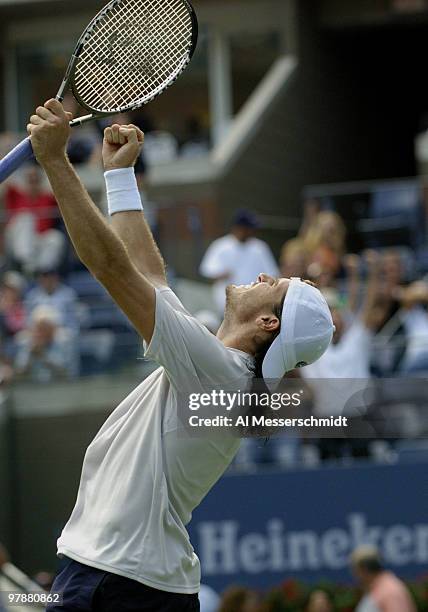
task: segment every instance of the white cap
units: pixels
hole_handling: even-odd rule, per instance
[[[262,365],[263,378],[273,382],[267,385],[274,387],[286,373],[298,367],[309,365],[321,357],[331,342],[334,331],[334,327],[330,310],[324,297],[318,289],[296,278],[292,278],[285,298],[282,312],[280,333],[274,341],[267,352]]]

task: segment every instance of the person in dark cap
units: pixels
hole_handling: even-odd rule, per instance
[[[254,233],[254,230],[258,229],[259,225],[259,220],[254,212],[246,209],[238,209],[235,214],[233,218],[232,224],[232,228],[239,228],[244,229],[248,231],[248,237],[252,237]]]
[[[250,284],[258,276],[258,271],[263,270],[271,276],[277,276],[279,271],[269,245],[256,237],[256,233],[259,226],[258,219],[252,211],[241,209],[236,212],[233,220],[230,233],[214,241],[207,250],[200,266],[200,274],[213,282],[213,293],[215,305],[219,314],[223,314],[225,303],[225,287],[230,284],[239,286]]]

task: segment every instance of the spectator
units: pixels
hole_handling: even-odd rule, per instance
[[[304,239],[310,227],[315,223],[317,216],[321,210],[321,203],[318,199],[314,198],[306,198],[303,204],[303,217],[299,231],[298,237]]]
[[[375,322],[373,318],[373,307],[377,297],[379,281],[379,261],[376,253],[368,252],[366,256],[368,264],[368,280],[365,295],[364,303],[360,311],[354,295],[359,291],[354,287],[357,279],[353,278],[348,291],[350,297],[348,313],[337,291],[333,290],[324,293],[331,309],[335,331],[332,343],[322,357],[315,363],[302,369],[305,378],[369,378],[370,374],[369,366],[372,332]]]
[[[297,277],[298,278],[303,278],[306,276],[307,264],[307,256],[304,241],[298,238],[287,241],[282,247],[280,257],[280,273],[282,277],[289,278]]]
[[[333,612],[333,606],[331,598],[327,592],[323,590],[317,589],[310,594],[308,603],[306,608],[306,612]]]
[[[376,330],[377,334],[376,352],[373,357],[372,362],[373,370],[379,375],[387,376],[394,375],[399,372],[406,373],[425,371],[428,366],[425,347],[428,331],[427,315],[424,309],[427,302],[423,295],[426,291],[423,284],[416,282],[409,285],[402,254],[398,249],[387,249],[382,256],[382,275],[378,300],[375,307],[378,322]]]
[[[400,364],[400,371],[404,374],[414,374],[420,372],[428,372],[428,314],[425,308],[428,303],[428,284],[423,281],[417,281],[407,287],[397,290],[396,295],[402,307],[399,313],[400,320],[405,330],[406,346],[403,358]]]
[[[377,550],[370,546],[362,546],[354,551],[351,557],[351,567],[354,575],[365,591],[365,595],[358,605],[356,612],[416,612],[416,609],[411,599],[410,595],[402,581],[397,578],[394,574],[385,570],[382,564]]]
[[[389,291],[393,290],[398,286],[402,285],[405,281],[405,274],[404,265],[400,251],[392,248],[384,251],[382,255],[382,268],[383,280]]]
[[[316,284],[316,285],[320,290],[336,288],[337,284],[337,270],[336,266],[332,267],[330,266],[329,262],[323,261],[313,261],[308,265],[307,272],[307,278]]]
[[[259,603],[259,599],[256,593],[253,591],[244,587],[236,587],[232,586],[225,591],[222,597],[221,604],[219,608],[219,612],[257,612]]]
[[[272,276],[278,276],[279,271],[269,247],[266,243],[255,237],[256,230],[258,225],[255,215],[249,211],[241,210],[235,216],[231,230],[229,234],[214,241],[207,250],[200,266],[200,274],[214,282],[213,292],[214,302],[220,315],[224,313],[225,299],[225,289],[228,284],[241,285],[252,284],[257,278],[258,274],[262,271]]]
[[[37,283],[35,287],[28,292],[25,301],[25,306],[30,317],[35,309],[42,305],[51,307],[57,311],[60,319],[59,324],[63,327],[78,331],[79,326],[78,317],[78,303],[77,296],[74,290],[62,283],[58,271],[52,267],[47,267],[39,270],[37,276]]]
[[[12,185],[8,186],[5,193],[5,207],[8,220],[5,233],[5,242],[6,254],[26,272],[32,273],[37,267],[59,265],[64,255],[66,243],[65,235],[55,228],[58,213],[56,201],[51,193],[43,189],[41,170],[36,164],[28,165],[25,172],[25,183],[23,188]]]
[[[180,155],[187,158],[196,157],[207,154],[209,150],[209,142],[197,116],[191,116],[186,122],[186,132],[183,145],[180,150]]]
[[[378,295],[373,311],[373,315],[377,322],[375,329],[377,336],[376,352],[372,355],[372,369],[377,375],[384,376],[395,374],[399,370],[406,348],[406,332],[400,316],[401,305],[398,296],[401,290],[406,283],[406,277],[401,254],[398,249],[388,249],[381,255],[381,276]]]
[[[76,367],[71,333],[59,325],[60,315],[56,310],[49,306],[39,306],[33,311],[30,328],[19,335],[18,340],[18,349],[15,364],[17,375],[28,378],[34,382],[47,383],[59,378],[68,378],[75,373]]]
[[[313,217],[312,221],[309,225],[304,236],[305,243],[309,251],[313,253],[321,246],[325,246],[330,248],[332,252],[339,256],[343,256],[346,250],[346,228],[342,219],[337,212],[327,211],[321,211]]]
[[[26,315],[22,297],[26,283],[24,278],[17,272],[10,271],[4,275],[0,287],[0,328],[3,341],[7,343],[12,340],[16,334],[24,329],[26,320]]]
[[[370,364],[373,330],[376,324],[373,312],[379,285],[379,259],[376,253],[368,252],[366,256],[368,267],[368,279],[363,306],[359,309],[356,297],[358,280],[355,276],[350,275],[348,292],[350,297],[348,312],[335,289],[324,293],[332,312],[333,322],[336,327],[332,343],[322,357],[315,363],[303,368],[299,372],[311,387],[315,397],[314,410],[318,416],[334,416],[343,414],[346,405],[346,415],[350,417],[364,414],[365,406],[360,403],[361,397],[370,376]],[[319,441],[320,452],[322,459],[339,458],[346,454],[350,443],[348,440],[326,438]],[[361,440],[351,442],[353,456],[367,455],[367,441]],[[353,404],[350,403],[351,398],[355,398]]]
[[[200,612],[218,612],[220,603],[220,598],[214,590],[207,585],[201,584],[199,594]]]
[[[305,248],[308,254],[309,262],[309,273],[311,277],[318,281],[319,271],[328,272],[334,277],[338,274],[341,268],[341,264],[342,258],[346,250],[346,227],[341,217],[336,213],[332,211],[320,211],[313,219],[309,225],[304,236],[304,240]]]
[[[0,356],[0,407],[4,399],[4,385],[6,385],[12,381],[14,376],[14,368],[10,365],[10,361],[3,353]]]

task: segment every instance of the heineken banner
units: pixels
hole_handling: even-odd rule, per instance
[[[428,511],[427,464],[411,464],[385,466],[364,465],[353,468],[331,468],[251,475],[232,475],[224,477],[213,489],[194,514],[190,527],[191,539],[202,565],[202,580],[219,591],[231,584],[239,584],[262,588],[274,586],[291,577],[307,581],[325,579],[348,583],[352,580],[348,567],[348,559],[351,552],[359,544],[370,543],[379,547],[386,565],[403,577],[414,578],[426,573],[428,565]]]

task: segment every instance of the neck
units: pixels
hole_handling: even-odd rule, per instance
[[[238,230],[237,232],[233,231],[232,230],[232,234],[235,238],[237,240],[241,243],[243,243],[247,242],[249,238],[247,235],[242,235]]]
[[[224,320],[217,333],[217,337],[226,347],[236,349],[244,352],[250,355],[254,356],[256,352],[253,339],[244,337],[246,335],[242,333],[242,323],[239,327],[239,336],[236,331],[239,326],[229,324]]]

